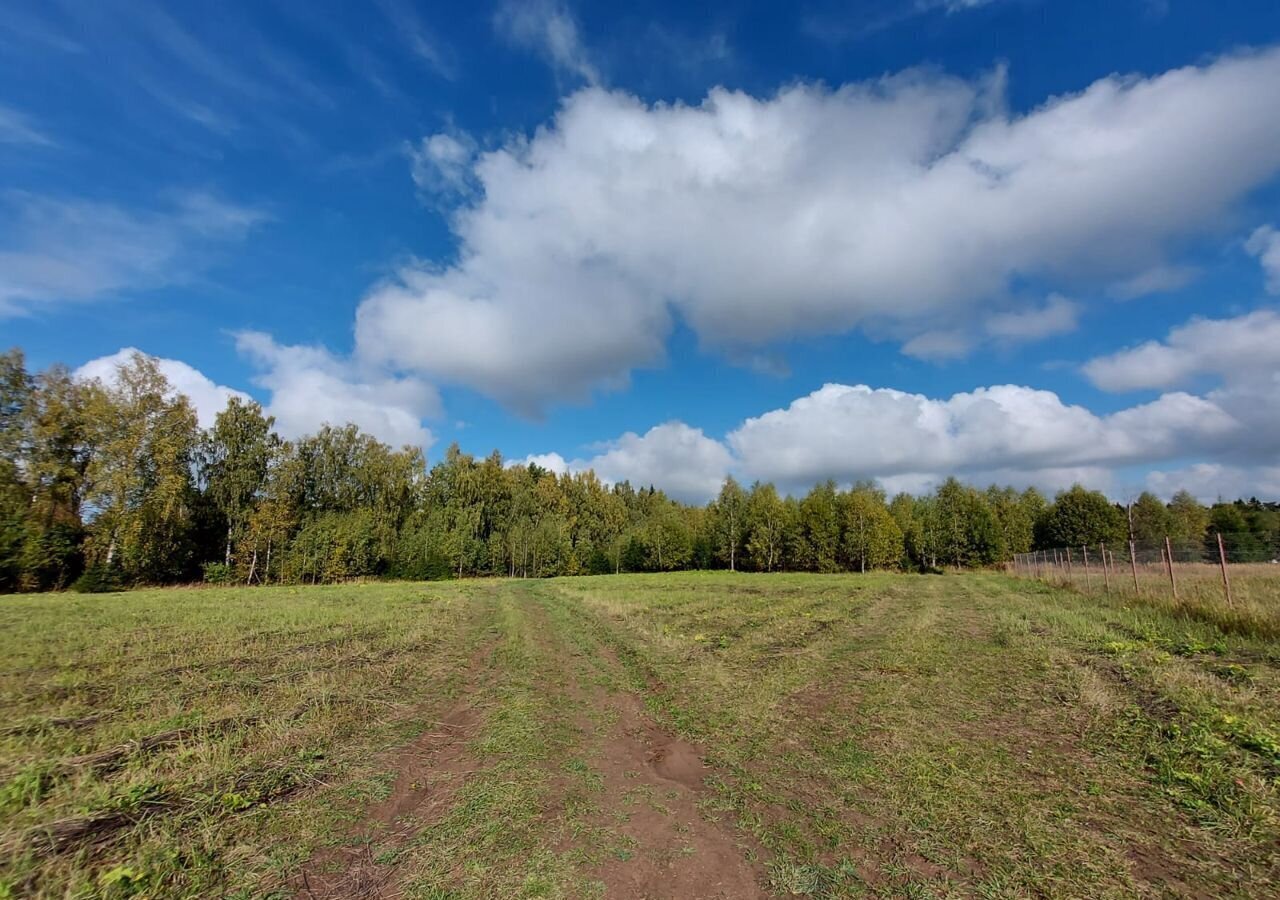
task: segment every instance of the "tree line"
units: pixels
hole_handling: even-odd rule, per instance
[[[801,497],[783,495],[768,482],[744,487],[731,477],[706,507],[680,503],[653,487],[603,483],[592,471],[558,474],[535,465],[507,465],[497,452],[479,460],[453,446],[431,467],[418,447],[391,448],[349,424],[285,442],[260,404],[233,397],[208,429],[201,429],[189,399],[173,390],[152,358],[136,354],[108,381],[79,381],[62,365],[31,374],[19,349],[0,355],[0,590],[88,589],[196,581],[251,584],[333,582],[362,576],[419,579],[495,575],[526,577],[707,568],[825,572],[991,566],[1033,549],[1163,537],[1196,541],[1212,531],[1265,533],[1280,528],[1280,505],[1238,501],[1206,508],[1184,491],[1166,504],[1147,493],[1126,509],[1079,485],[1048,499],[1035,489],[973,488],[951,477],[929,495],[889,497],[871,481],[842,490],[828,480]]]

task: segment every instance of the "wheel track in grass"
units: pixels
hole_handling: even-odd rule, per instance
[[[713,792],[706,782],[716,773],[706,764],[706,750],[660,723],[647,709],[644,695],[630,688],[631,676],[613,648],[582,628],[560,605],[567,601],[541,586],[524,585],[518,587],[537,622],[539,638],[558,665],[564,688],[579,710],[574,724],[585,739],[581,762],[599,788],[570,833],[561,837],[561,850],[570,851],[572,841],[590,835],[581,868],[588,879],[602,885],[606,899],[653,900],[660,898],[699,900],[736,900],[771,896],[764,888],[764,868],[758,859],[760,848],[751,837],[708,811]],[[551,810],[561,809],[569,779],[559,779],[549,803]]]
[[[420,830],[427,828],[447,811],[466,779],[481,766],[470,751],[470,744],[482,726],[487,711],[477,703],[481,682],[490,674],[501,638],[484,641],[470,654],[458,700],[434,720],[418,737],[389,755],[383,767],[395,774],[387,797],[364,808],[357,824],[348,830],[344,843],[315,852],[288,882],[296,898],[308,900],[357,900],[397,896],[397,869],[385,861],[394,860]],[[375,840],[381,849],[376,857],[370,848]]]

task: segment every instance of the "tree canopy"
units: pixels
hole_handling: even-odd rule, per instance
[[[1037,491],[994,486],[982,491],[950,477],[929,494],[887,497],[875,483],[819,483],[802,495],[782,495],[773,484],[757,482],[746,488],[730,477],[706,507],[678,502],[653,486],[603,482],[592,471],[556,473],[535,465],[508,465],[497,452],[479,459],[452,445],[429,467],[419,447],[392,448],[351,425],[331,426],[288,442],[276,435],[273,419],[256,403],[233,397],[208,429],[200,430],[191,403],[168,383],[153,360],[136,354],[108,381],[78,382],[61,366],[29,374],[21,350],[0,354],[0,591],[58,589],[80,582],[104,586],[206,579],[250,584],[331,582],[356,577],[434,578],[497,575],[528,577],[720,567],[746,571],[858,571],[996,565],[1030,549],[1117,543],[1134,537],[1213,542],[1221,531],[1250,553],[1265,554],[1273,544],[1260,536],[1280,530],[1280,506],[1251,499],[1205,507],[1183,491],[1168,503],[1144,493],[1127,509],[1078,484],[1048,500]]]

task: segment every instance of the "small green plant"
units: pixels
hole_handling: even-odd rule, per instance
[[[118,865],[104,872],[99,878],[98,882],[105,897],[128,897],[139,896],[146,888],[149,879],[146,873],[135,868],[123,865]]]
[[[45,772],[37,768],[30,768],[19,772],[0,788],[0,811],[11,812],[39,803],[48,787],[48,778]]]
[[[203,580],[207,584],[224,585],[232,582],[234,575],[232,567],[224,563],[218,562],[207,562],[202,565]]]
[[[1248,669],[1241,665],[1235,663],[1210,667],[1210,673],[1222,680],[1238,686],[1252,683],[1253,678]]]
[[[118,572],[115,568],[103,565],[93,565],[86,569],[84,573],[71,585],[71,590],[78,593],[106,593],[117,592],[123,589],[122,582]]]

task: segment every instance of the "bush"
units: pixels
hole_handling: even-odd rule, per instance
[[[121,580],[117,570],[101,565],[93,565],[86,569],[84,573],[71,585],[71,590],[78,593],[101,593],[116,592],[122,590]]]
[[[233,569],[224,563],[216,562],[207,562],[202,565],[203,579],[205,583],[220,585],[229,584],[233,579]]]

